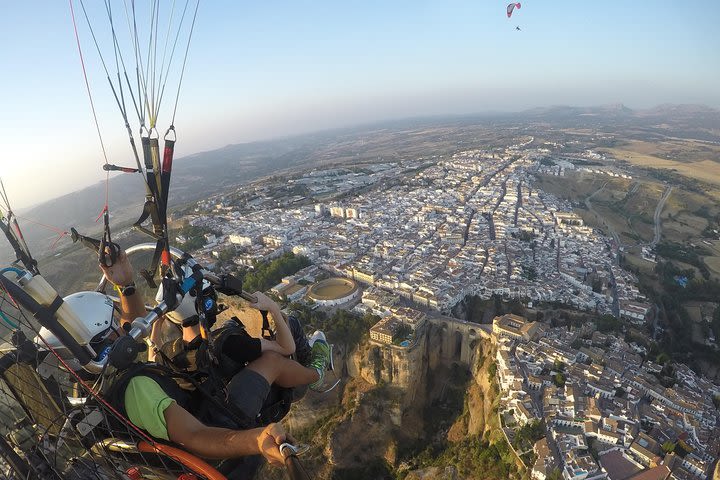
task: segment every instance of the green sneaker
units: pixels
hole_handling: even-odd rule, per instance
[[[309,388],[316,391],[323,383],[325,371],[331,362],[331,350],[323,333],[317,330],[310,339],[311,349],[311,358],[309,368],[315,369],[319,375],[319,379],[310,385]]]

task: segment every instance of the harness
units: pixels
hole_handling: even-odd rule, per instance
[[[211,332],[215,356],[210,355],[208,344],[199,336],[186,345],[181,337],[165,345],[159,350],[160,358],[160,363],[171,369],[194,376],[196,380],[204,382],[209,379],[216,382],[221,382],[223,386],[245,366],[224,353],[224,345],[228,338],[234,335],[248,335],[243,324],[234,316],[230,321],[226,322],[219,328]],[[187,385],[183,388],[194,390],[193,385]]]
[[[199,383],[202,387],[199,395],[206,395],[211,391],[216,398],[222,398],[223,402],[234,408],[231,402],[226,402],[227,395],[225,387],[232,378],[246,366],[224,353],[225,342],[231,337],[237,335],[249,336],[240,320],[236,317],[232,317],[220,327],[212,331],[212,344],[215,355],[211,356],[208,347],[208,342],[203,341],[200,337],[185,345],[182,339],[178,339],[164,346],[159,353],[165,366],[193,377],[195,383]],[[270,393],[254,422],[253,426],[264,425],[279,421],[289,413],[294,397],[294,389],[271,385]],[[194,391],[198,389],[196,385],[189,381],[175,377],[181,387]],[[201,412],[207,406],[202,401],[197,407]]]
[[[227,402],[224,394],[209,385],[197,381],[192,374],[178,371],[157,363],[135,363],[127,369],[116,373],[104,395],[107,400],[124,416],[127,416],[125,401],[125,392],[130,381],[137,376],[145,376],[157,382],[164,392],[182,407],[196,416],[200,420],[205,422],[208,418],[208,411],[221,409],[233,425],[222,425],[223,427],[241,429],[248,429],[257,426],[257,422],[247,416],[233,405]],[[180,386],[186,382],[193,386],[193,390],[187,390]]]
[[[225,425],[214,425],[230,428],[247,429],[279,421],[289,412],[293,398],[293,389],[272,385],[267,399],[256,418],[250,418],[227,399],[226,384],[246,366],[223,353],[223,347],[226,340],[234,335],[249,335],[238,318],[234,317],[212,332],[217,361],[212,361],[208,349],[208,343],[199,337],[185,346],[182,337],[167,344],[160,350],[157,363],[136,363],[127,369],[117,373],[106,394],[106,398],[126,416],[124,393],[131,379],[136,376],[146,376],[156,381],[166,393],[180,405],[202,421],[208,421],[211,413],[221,411],[231,424]]]

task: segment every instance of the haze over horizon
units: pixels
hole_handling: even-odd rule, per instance
[[[714,29],[720,19],[720,5],[710,4],[695,9],[666,0],[636,9],[621,1],[581,4],[565,1],[548,4],[527,2],[507,20],[503,4],[467,0],[449,6],[438,1],[385,3],[376,0],[358,5],[340,5],[330,2],[268,4],[202,3],[200,7],[178,109],[176,158],[235,144],[411,117],[517,111],[556,104],[586,106],[622,103],[636,110],[666,103],[692,103],[720,107],[720,93],[711,79],[720,77],[720,64],[709,60],[707,52],[718,51],[720,40]],[[83,79],[67,3],[26,3],[7,5],[0,26],[0,38],[9,48],[0,52],[0,62],[7,73],[0,81],[4,114],[0,120],[0,173],[15,208],[24,208],[103,180],[102,157]],[[77,18],[90,85],[110,163],[133,165],[127,137],[85,23]],[[98,5],[86,5],[91,17],[101,19]],[[172,112],[165,111],[160,123],[166,127]],[[32,24],[20,20],[33,17]]]

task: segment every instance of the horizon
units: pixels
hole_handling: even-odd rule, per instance
[[[321,134],[329,134],[346,130],[361,130],[365,128],[370,128],[390,123],[430,120],[447,120],[457,118],[488,117],[506,115],[518,115],[540,109],[567,108],[588,108],[625,107],[634,112],[639,112],[651,110],[662,107],[698,107],[710,109],[720,112],[720,108],[702,104],[685,104],[663,103],[645,108],[635,108],[622,102],[615,102],[599,105],[569,105],[559,104],[534,106],[523,110],[505,111],[491,111],[451,114],[436,114],[382,119],[361,123],[286,134],[281,134],[239,142],[229,143],[213,148],[188,153],[175,158],[175,162],[184,158],[211,152],[234,146],[273,142]],[[12,207],[19,213],[37,208],[44,204],[96,186],[106,181],[102,178],[49,198],[34,203],[23,205],[17,205],[10,194],[9,199]],[[112,178],[123,174],[115,174]]]
[[[201,4],[189,52],[177,117],[177,158],[226,146],[412,118],[510,113],[556,105],[597,106],[621,103],[637,110],[664,104],[698,104],[720,109],[720,93],[711,79],[720,77],[720,66],[704,53],[720,49],[720,38],[712,32],[720,19],[720,4],[705,5],[699,17],[696,9],[662,0],[646,8],[632,8],[618,0],[593,5],[564,1],[548,5],[525,2],[508,20],[504,5],[461,0],[451,6],[435,1],[386,3],[372,0],[361,5],[340,5],[322,0],[308,4],[283,2],[271,5],[224,2]],[[8,73],[0,80],[5,114],[0,118],[1,176],[17,208],[25,208],[103,180],[102,156],[83,76],[67,2],[9,4],[0,23],[0,38],[13,47],[0,51],[0,62]],[[134,164],[120,117],[80,7],[86,7],[112,75],[111,48],[102,6],[73,0],[83,57],[109,163]],[[173,99],[166,100],[159,130],[167,128]],[[31,175],[34,188],[26,186]],[[33,17],[33,23],[17,21]]]

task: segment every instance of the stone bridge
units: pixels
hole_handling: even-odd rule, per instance
[[[479,343],[483,340],[489,341],[491,339],[492,325],[472,323],[450,317],[443,316],[429,318],[428,321],[432,327],[428,341],[440,341],[440,356],[445,361],[462,363],[470,367],[474,365]]]

